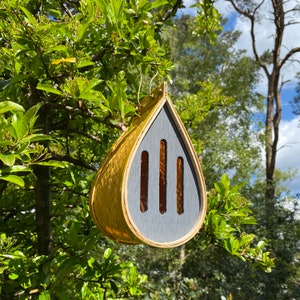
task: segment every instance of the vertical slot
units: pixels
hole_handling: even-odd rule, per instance
[[[179,215],[183,214],[184,210],[184,206],[183,189],[183,178],[184,180],[183,171],[184,173],[183,159],[182,157],[178,157],[177,160],[177,165],[176,184],[176,189],[177,207],[177,212]]]
[[[167,144],[166,140],[161,140],[160,143],[160,158],[159,177],[159,210],[161,214],[167,213],[166,212],[166,179],[167,159]]]
[[[148,209],[148,186],[149,166],[149,155],[147,151],[142,151],[141,156],[141,164],[140,183],[140,211],[142,212],[146,212]]]

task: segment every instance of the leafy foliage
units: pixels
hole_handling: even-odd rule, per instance
[[[118,263],[118,258],[109,247],[104,252],[101,263],[96,261],[94,257],[85,260],[84,258],[68,257],[65,253],[61,253],[55,258],[49,258],[41,256],[29,257],[20,250],[20,246],[14,238],[8,237],[3,232],[1,235],[1,267],[0,271],[1,281],[5,281],[5,285],[0,286],[1,295],[4,297],[10,297],[12,291],[19,290],[14,296],[23,299],[27,299],[35,295],[39,295],[37,299],[50,299],[50,297],[56,297],[60,299],[67,299],[71,297],[75,299],[113,299],[134,296],[138,296],[142,294],[140,286],[148,278],[144,275],[139,275],[131,262]],[[67,282],[75,277],[75,286],[72,286]],[[50,287],[53,292],[49,292]]]
[[[196,29],[193,33],[199,36],[207,37],[212,45],[214,43],[218,36],[218,33],[222,30],[221,21],[221,15],[218,11],[213,4],[213,1],[209,0],[204,0],[196,2],[192,7],[194,7],[198,8],[198,12],[195,21],[197,25]]]
[[[250,208],[251,202],[243,197],[239,192],[244,183],[233,187],[230,186],[230,181],[227,175],[223,175],[220,182],[215,183],[215,189],[211,191],[209,198],[208,214],[206,218],[204,229],[205,234],[209,237],[208,242],[214,244],[223,244],[224,247],[229,253],[238,257],[243,261],[252,260],[269,272],[274,265],[274,259],[269,257],[270,253],[262,251],[266,244],[264,241],[259,241],[255,247],[250,247],[256,235],[245,233],[242,229],[244,225],[256,224],[256,219],[252,216],[252,212]]]
[[[24,179],[19,174],[23,174],[28,172],[32,172],[31,166],[41,164],[50,157],[45,147],[36,143],[50,139],[50,136],[38,132],[34,127],[37,119],[37,114],[41,105],[39,104],[33,106],[25,112],[24,108],[20,105],[14,102],[8,101],[0,102],[0,170],[0,179],[24,187]],[[50,166],[63,166],[63,164],[52,163],[48,159],[47,164]]]

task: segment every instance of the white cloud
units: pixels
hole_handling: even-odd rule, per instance
[[[296,165],[300,166],[300,129],[299,124],[300,126],[299,118],[295,118],[289,121],[282,121],[280,129],[280,135],[281,137],[278,149],[278,156],[281,160],[280,166],[285,169],[290,166],[296,166]]]
[[[299,118],[295,118],[289,121],[282,121],[280,129],[280,139],[278,147],[277,158],[277,169],[288,170],[289,168],[298,169],[300,170],[300,122]],[[286,183],[288,188],[294,193],[300,193],[300,174],[299,172],[297,176]]]

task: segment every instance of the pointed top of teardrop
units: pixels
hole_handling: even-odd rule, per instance
[[[162,84],[155,89],[145,98],[141,101],[138,111],[140,115],[142,115],[147,111],[150,109],[151,109],[156,105],[162,101],[166,100],[166,99],[168,95],[168,91],[167,82],[163,82]]]

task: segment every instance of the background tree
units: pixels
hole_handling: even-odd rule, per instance
[[[283,68],[292,58],[295,53],[300,52],[300,47],[296,47],[289,49],[284,55],[284,34],[287,26],[292,26],[299,23],[296,18],[295,13],[300,10],[296,3],[290,8],[288,8],[289,1],[285,1],[279,0],[269,1],[271,10],[269,15],[273,24],[272,34],[273,42],[272,48],[265,50],[262,54],[258,51],[256,26],[265,13],[261,11],[265,1],[249,1],[251,2],[228,0],[237,13],[249,20],[250,24],[249,32],[251,39],[254,58],[256,62],[266,76],[267,81],[266,114],[265,124],[266,136],[265,150],[266,160],[265,176],[266,180],[266,224],[270,234],[273,226],[272,216],[275,206],[276,199],[275,194],[276,185],[274,176],[276,164],[276,159],[279,137],[279,129],[282,113],[282,108],[281,91],[285,82],[282,78],[283,72]]]

